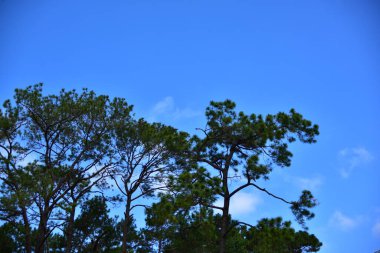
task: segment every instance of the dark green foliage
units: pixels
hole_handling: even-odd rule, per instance
[[[314,235],[292,229],[289,222],[283,222],[280,218],[263,220],[253,227],[234,220],[229,213],[230,200],[241,190],[251,187],[290,205],[297,221],[306,228],[305,221],[315,216],[309,209],[317,204],[311,192],[304,190],[299,200],[289,201],[259,186],[260,180],[268,180],[271,171],[277,167],[287,167],[291,165],[292,154],[289,149],[289,144],[297,140],[306,143],[315,143],[319,128],[293,109],[286,113],[265,116],[235,111],[235,103],[229,100],[222,102],[211,102],[206,111],[207,124],[201,135],[189,138],[189,134],[159,123],[152,123],[131,117],[132,107],[122,98],[110,98],[85,89],[80,92],[62,90],[58,95],[44,95],[42,83],[22,89],[17,89],[13,101],[6,100],[0,112],[0,220],[4,222],[0,228],[0,252],[24,252],[28,253],[59,252],[71,253],[76,252],[168,252],[316,252],[322,245]],[[109,199],[121,200],[125,211],[121,221],[114,217],[110,217],[107,203]],[[134,223],[133,210],[139,207],[146,207],[146,226],[138,231]],[[159,196],[159,201],[148,207],[141,198]],[[240,183],[231,184],[231,177],[241,177]],[[111,195],[109,188],[117,189],[120,195]],[[220,197],[223,201],[223,206],[215,206],[215,202]],[[213,214],[216,208],[222,214]]]
[[[65,252],[66,246],[66,244],[64,236],[60,234],[53,234],[49,237],[48,241],[48,245],[51,253],[61,253]]]
[[[249,229],[244,234],[246,238],[248,251],[258,253],[271,253],[273,252],[284,253],[318,252],[322,244],[314,235],[311,235],[304,231],[295,231],[291,226],[291,221],[283,222],[281,218],[280,217],[273,219],[261,219],[256,226]]]
[[[78,198],[90,191],[93,186],[101,183],[107,170],[113,166],[114,149],[112,147],[112,132],[115,121],[125,121],[130,118],[129,113],[132,109],[123,99],[117,98],[111,101],[107,96],[98,96],[93,92],[85,89],[80,93],[62,90],[58,95],[42,95],[42,84],[16,90],[14,107],[9,102],[5,103],[5,114],[1,115],[1,151],[2,174],[7,177],[1,181],[10,191],[8,195],[13,195],[10,199],[19,212],[15,213],[11,208],[5,208],[5,215],[14,217],[24,223],[28,247],[27,253],[30,252],[30,218],[28,213],[38,213],[38,227],[36,252],[42,253],[49,235],[56,226],[56,220],[76,208]],[[32,160],[26,167],[22,162],[26,155]],[[25,185],[27,189],[27,196],[21,192]],[[29,176],[19,177],[20,173]],[[69,192],[75,195],[68,196]],[[32,203],[28,202],[32,198]]]
[[[20,252],[20,242],[16,239],[20,239],[20,237],[15,229],[11,224],[7,223],[4,223],[0,228],[0,252],[5,253],[9,253]]]
[[[83,203],[81,207],[82,211],[75,221],[74,224],[74,249],[80,252],[106,252],[114,248],[118,247],[121,240],[121,231],[115,219],[108,217],[109,210],[107,207],[106,201],[103,197],[95,196],[95,197]]]
[[[219,191],[215,191],[223,200],[223,205],[218,207],[207,204],[205,205],[222,211],[222,217],[220,235],[220,253],[226,252],[226,244],[231,225],[228,221],[230,200],[238,192],[248,187],[253,187],[291,206],[293,212],[300,223],[305,226],[304,218],[309,219],[314,216],[309,209],[315,206],[316,202],[310,192],[305,191],[299,201],[289,201],[261,187],[256,183],[260,179],[268,180],[270,172],[277,166],[282,167],[290,167],[292,154],[288,148],[288,144],[298,140],[304,143],[316,143],[315,136],[319,134],[318,127],[307,120],[293,109],[287,114],[282,112],[272,115],[258,115],[254,114],[248,115],[242,112],[236,113],[235,108],[235,103],[229,100],[222,102],[212,102],[206,110],[207,126],[202,130],[204,137],[193,136],[193,145],[194,159],[208,167],[219,179]],[[246,182],[234,187],[229,184],[233,176],[244,177]],[[210,188],[215,189],[214,185]]]
[[[231,169],[236,170],[242,167],[245,177],[253,180],[257,180],[262,177],[266,178],[273,168],[273,164],[280,166],[290,166],[292,154],[288,149],[288,143],[294,142],[298,138],[301,142],[312,143],[316,141],[315,136],[319,134],[318,130],[318,126],[305,119],[292,108],[288,114],[281,112],[275,115],[270,115],[265,116],[253,114],[247,115],[242,112],[235,113],[235,103],[229,100],[222,102],[211,102],[211,106],[206,109],[207,126],[204,132],[205,136],[202,140],[198,137],[194,137],[195,149],[201,162],[207,163],[216,168],[223,168],[228,160]],[[269,158],[267,163],[263,163],[262,156]],[[229,154],[233,156],[229,159]]]
[[[308,209],[314,207],[317,203],[310,191],[306,190],[304,190],[298,201],[292,202],[291,209],[296,218],[296,219],[303,227],[307,229],[305,225],[305,219],[310,220],[308,219],[312,219],[315,215]]]
[[[142,119],[137,121],[119,122],[115,127],[117,156],[118,162],[112,177],[116,180],[120,174],[123,187],[119,189],[124,196],[136,194],[137,200],[139,196],[151,196],[157,186],[157,182],[162,182],[165,176],[176,170],[179,162],[183,159],[182,155],[184,151],[188,149],[187,134],[183,132],[179,132],[175,128],[157,123],[149,123]],[[139,191],[141,186],[142,191]]]
[[[161,245],[162,251],[166,253],[173,253],[177,252],[186,253],[218,252],[218,241],[222,218],[220,214],[213,214],[212,209],[203,208],[190,212],[175,212],[175,216],[164,220],[154,219],[153,213],[163,217],[161,212],[156,213],[153,209],[148,213],[147,226],[143,231],[149,242],[156,241],[156,245]],[[226,243],[226,252],[233,252],[250,253],[248,252],[269,253],[277,252],[282,253],[291,253],[318,252],[322,244],[315,236],[305,231],[297,231],[291,227],[291,221],[285,221],[284,223],[280,217],[272,219],[261,219],[256,226],[247,226],[233,220],[229,217],[230,228]],[[163,200],[162,205],[167,205]],[[159,204],[152,208],[158,208]]]
[[[169,176],[175,172],[180,164],[182,164],[183,154],[188,148],[187,134],[183,132],[179,132],[172,127],[157,123],[149,123],[142,119],[135,121],[119,121],[115,126],[115,135],[116,155],[117,163],[114,171],[110,172],[110,177],[114,179],[116,185],[123,198],[125,204],[124,219],[126,222],[123,228],[123,236],[122,241],[123,247],[122,252],[126,253],[127,249],[127,241],[129,236],[128,224],[132,219],[131,211],[136,207],[144,205],[135,205],[136,200],[143,197],[152,197],[157,190],[164,190]]]
[[[192,211],[184,209],[177,210],[172,210],[174,213],[168,212],[165,215],[159,208],[167,208],[169,204],[164,201],[156,205],[148,211],[147,222],[147,228],[143,231],[150,236],[152,240],[156,242],[157,248],[161,248],[165,252],[212,252],[215,248],[217,244],[217,235],[215,223],[213,217],[212,210],[204,208]]]

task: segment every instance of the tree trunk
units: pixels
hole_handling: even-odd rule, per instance
[[[122,253],[127,253],[127,242],[129,230],[130,222],[131,222],[130,215],[131,202],[132,196],[127,196],[125,212],[124,213],[124,220],[123,229],[122,248]]]
[[[158,253],[162,253],[162,238],[160,238],[158,242]]]
[[[66,246],[65,253],[71,253],[72,251],[72,247],[74,228],[74,221],[76,208],[76,204],[73,204],[72,208],[70,211],[67,228],[65,233],[66,237]]]
[[[46,237],[44,251],[45,253],[49,253],[49,239],[47,238]]]
[[[43,211],[40,216],[40,220],[37,232],[36,246],[35,253],[44,253],[45,243],[47,235],[47,229],[48,213],[47,211]]]
[[[24,224],[25,234],[25,251],[26,253],[30,253],[32,252],[31,243],[31,231],[30,224],[28,219],[27,212],[25,207],[22,207],[22,215]]]
[[[227,232],[229,223],[228,216],[229,216],[229,212],[230,198],[228,186],[228,167],[230,165],[226,165],[228,166],[223,170],[223,187],[224,199],[222,216],[221,225],[220,237],[219,246],[219,253],[225,253],[226,251]]]
[[[229,223],[229,207],[230,201],[229,197],[226,196],[224,199],[224,204],[222,216],[221,225],[220,237],[219,248],[219,253],[225,253],[226,251],[227,232]]]

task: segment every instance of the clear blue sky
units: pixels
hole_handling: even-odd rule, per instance
[[[205,123],[203,112],[210,100],[222,100],[229,98],[236,102],[240,111],[260,113],[274,113],[294,108],[320,126],[321,134],[316,145],[296,145],[291,148],[294,153],[293,167],[276,170],[266,187],[294,199],[303,187],[311,188],[321,204],[315,209],[316,217],[310,224],[310,232],[315,233],[324,242],[323,253],[344,252],[373,252],[380,249],[380,172],[379,168],[380,142],[380,3],[376,1],[287,1],[255,0],[227,1],[167,0],[86,1],[0,0],[0,97],[1,101],[12,97],[14,89],[41,82],[45,83],[45,92],[52,93],[62,89],[88,87],[98,93],[124,97],[133,105],[137,116],[163,122],[194,133],[196,127],[203,127]],[[252,223],[261,218],[281,215],[291,219],[290,213],[284,205],[254,191],[246,191],[233,201],[233,216]]]

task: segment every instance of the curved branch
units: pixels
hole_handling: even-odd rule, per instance
[[[255,184],[248,181],[249,182],[239,187],[233,191],[230,195],[230,197],[231,197],[238,192],[243,189],[249,186],[253,186],[261,191],[262,191],[273,197],[282,201],[285,203],[290,204],[292,204],[292,202],[288,201],[283,198],[276,195],[270,192],[264,188],[261,187]]]

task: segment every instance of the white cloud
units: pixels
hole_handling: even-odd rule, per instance
[[[261,202],[260,198],[253,194],[245,193],[246,192],[242,192],[238,193],[231,199],[230,210],[231,215],[236,215],[247,214],[252,212],[256,210],[257,204],[258,206]]]
[[[353,218],[343,214],[343,213],[339,211],[335,211],[331,218],[330,219],[329,224],[332,226],[344,231],[348,231],[353,229],[358,226],[361,221],[361,218],[359,217]]]
[[[372,228],[372,231],[373,233],[376,237],[380,238],[380,220],[378,220],[374,225]]]
[[[230,209],[229,211],[232,216],[249,214],[255,211],[257,206],[261,203],[261,199],[257,196],[255,194],[251,194],[244,192],[240,192],[238,193],[232,197],[230,204]],[[223,199],[218,199],[215,203],[216,207],[217,206],[223,207]]]
[[[201,115],[201,112],[187,107],[185,108],[179,108],[175,106],[175,102],[173,98],[174,97],[168,96],[162,100],[156,103],[153,107],[150,119],[153,121],[158,117],[160,116],[164,116],[169,117],[173,119],[188,118],[192,118]]]
[[[372,161],[374,157],[372,155],[368,150],[362,147],[357,147],[359,148],[346,148],[339,151],[340,173],[343,178],[348,178],[354,170],[367,164]]]

